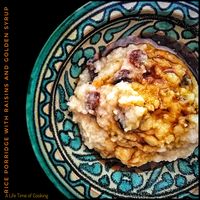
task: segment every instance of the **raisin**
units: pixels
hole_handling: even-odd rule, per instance
[[[144,73],[143,74],[143,78],[147,78],[152,75],[151,74],[151,73],[152,72],[148,71]]]
[[[152,72],[149,70],[147,71],[144,73],[143,72],[143,77],[146,82],[150,84],[152,84],[155,80],[156,79],[152,76]]]
[[[154,67],[152,67],[149,69],[144,73],[143,72],[143,77],[146,82],[150,84],[155,83],[153,82],[158,82],[156,83],[160,82],[161,84],[162,80],[161,77],[158,75],[157,74]]]
[[[91,110],[95,110],[96,108],[99,104],[100,97],[100,93],[96,91],[93,91],[88,94],[86,104],[88,109]]]
[[[190,77],[186,74],[185,74],[182,79],[180,85],[181,87],[188,86],[190,85],[192,81],[191,81]]]
[[[94,60],[88,60],[88,63],[87,61],[86,66],[88,70],[90,77],[90,78],[92,82],[97,75],[97,73],[95,73],[95,67],[93,61]]]
[[[130,72],[130,71],[126,69],[123,69],[121,70],[115,74],[114,79],[113,77],[113,82],[114,84],[118,83],[122,81],[130,82],[131,80],[129,76]]]
[[[143,61],[145,54],[142,50],[138,49],[136,50],[134,50],[130,53],[129,58],[130,63],[134,65],[135,67],[139,68],[141,65]]]

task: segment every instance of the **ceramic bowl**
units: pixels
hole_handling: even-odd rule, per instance
[[[36,156],[41,166],[49,178],[62,193],[68,198],[146,198],[150,199],[161,198],[169,198],[198,197],[198,178],[199,174],[198,165],[198,148],[186,159],[179,159],[173,162],[165,163],[161,163],[157,166],[146,168],[127,168],[114,159],[102,159],[95,151],[87,149],[82,141],[78,126],[72,120],[72,113],[69,112],[67,103],[69,98],[73,93],[75,87],[79,76],[83,69],[87,60],[93,57],[95,53],[104,49],[107,44],[122,37],[130,35],[142,35],[146,33],[156,33],[160,31],[166,35],[182,42],[196,54],[198,55],[198,24],[199,16],[198,3],[181,1],[179,2],[127,1],[113,1],[109,2],[101,1],[95,1],[93,2],[88,2],[66,19],[62,23],[49,38],[38,57],[32,72],[27,97],[26,111],[27,113],[27,124],[31,142]]]

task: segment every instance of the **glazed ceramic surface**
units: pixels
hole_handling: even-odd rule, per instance
[[[85,66],[86,61],[90,58],[97,52],[103,50],[107,44],[122,37],[130,35],[142,35],[146,33],[156,33],[162,30],[166,35],[184,43],[194,52],[198,55],[198,5],[194,2],[159,2],[147,1],[135,2],[137,1],[125,2],[116,1],[108,2],[96,1],[90,2],[82,7],[70,16],[56,29],[47,42],[39,55],[32,72],[28,91],[26,108],[27,112],[27,124],[32,145],[35,153],[39,162],[49,178],[62,193],[68,198],[116,198],[120,197],[131,198],[146,198],[150,199],[171,197],[178,198],[189,197],[194,198],[198,198],[198,191],[197,187],[199,174],[198,163],[198,148],[196,148],[193,154],[186,159],[180,159],[170,163],[162,163],[154,168],[141,169],[133,168],[127,168],[114,159],[102,159],[95,151],[87,149],[82,141],[78,126],[72,120],[72,113],[69,113],[67,103],[69,98],[73,93],[75,87],[79,76]]]

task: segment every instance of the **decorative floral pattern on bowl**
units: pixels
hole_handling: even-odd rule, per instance
[[[63,22],[52,35],[41,52],[35,64],[32,74],[29,86],[26,109],[27,111],[27,124],[32,145],[39,162],[47,175],[59,190],[68,198],[116,198],[120,197],[129,198],[147,198],[151,199],[172,197],[177,198],[189,197],[194,198],[198,198],[198,191],[197,187],[199,178],[198,147],[191,156],[186,159],[180,159],[170,163],[166,162],[160,163],[158,166],[146,169],[127,168],[114,159],[109,160],[103,159],[94,151],[87,148],[83,143],[80,135],[79,128],[71,119],[72,115],[68,110],[67,102],[69,98],[73,93],[79,75],[82,71],[87,60],[92,57],[95,53],[104,49],[107,44],[122,37],[134,34],[136,35],[161,31],[166,35],[184,43],[198,55],[198,5],[194,2],[171,2],[134,1],[128,2],[121,1],[106,2],[97,1],[95,2],[90,2],[82,7]]]

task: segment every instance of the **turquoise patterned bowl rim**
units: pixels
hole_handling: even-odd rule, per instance
[[[186,159],[179,159],[173,162],[164,164],[153,169],[138,171],[135,169],[128,169],[124,166],[119,164],[116,160],[110,160],[103,159],[95,152],[86,148],[81,139],[78,126],[71,121],[72,114],[68,111],[67,102],[68,98],[73,94],[74,87],[86,61],[93,56],[95,52],[103,50],[107,44],[122,37],[133,34],[155,33],[161,31],[166,35],[182,42],[191,49],[194,53],[198,54],[198,22],[199,18],[198,2],[193,1],[189,2],[180,1],[176,2],[142,1],[114,1],[110,2],[102,1],[93,1],[84,5],[64,20],[52,34],[42,49],[35,63],[31,76],[27,93],[26,108],[26,117],[28,130],[30,139],[33,149],[38,161],[48,177],[61,192],[68,198],[116,198],[120,197],[127,198],[167,198],[171,197],[180,198],[189,197],[194,198],[198,198],[197,188],[199,175],[198,170],[198,148]]]

